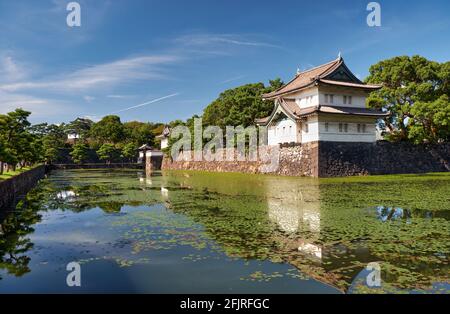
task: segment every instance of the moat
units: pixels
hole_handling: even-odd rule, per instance
[[[207,173],[184,171],[165,172],[146,177],[142,171],[134,169],[86,170],[53,170],[13,211],[2,214],[0,221],[0,292],[58,292],[67,293],[90,292],[185,293],[315,293],[414,292],[450,293],[450,174],[438,173],[422,175],[384,176],[322,179],[224,173]],[[68,287],[66,283],[66,264],[77,261],[81,266],[81,287]],[[370,287],[366,285],[367,265],[373,261],[380,265],[381,287]]]

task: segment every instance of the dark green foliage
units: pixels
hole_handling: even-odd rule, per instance
[[[282,83],[280,79],[270,81],[270,86],[265,86],[261,83],[248,84],[224,91],[221,95],[204,109],[203,118],[204,125],[215,125],[223,128],[228,125],[231,126],[236,126],[240,125],[245,126],[253,125],[256,118],[261,118],[269,115],[273,109],[273,101],[262,101],[262,94],[270,92],[280,87]]]
[[[370,67],[370,74],[366,80],[369,83],[383,84],[383,88],[371,94],[367,101],[368,107],[388,110],[391,114],[383,122],[389,132],[389,140],[409,140],[417,143],[428,142],[440,142],[449,140],[450,128],[449,124],[450,104],[448,96],[450,91],[450,62],[440,63],[428,60],[420,56],[401,56],[382,61]]]
[[[78,143],[74,145],[73,148],[72,152],[69,154],[71,155],[74,162],[78,164],[82,163],[86,161],[88,157],[88,151],[89,147],[86,144],[82,143]]]
[[[97,150],[97,154],[100,160],[103,160],[109,163],[116,161],[120,154],[120,151],[112,144],[105,143]]]
[[[120,117],[113,115],[109,115],[104,117],[98,122],[93,125],[91,129],[90,134],[95,140],[102,144],[106,143],[110,143],[114,144],[123,141],[125,137],[125,132],[123,124],[121,122]]]

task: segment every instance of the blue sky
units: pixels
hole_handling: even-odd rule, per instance
[[[116,113],[125,121],[133,120],[166,122],[176,119],[185,119],[200,111],[226,89],[252,82],[265,82],[278,76],[286,81],[292,78],[298,66],[303,70],[335,59],[340,51],[352,71],[362,79],[367,75],[369,66],[380,60],[398,55],[410,55],[419,54],[436,61],[442,62],[450,60],[450,4],[449,0],[435,1],[381,1],[382,27],[368,27],[366,23],[368,1],[331,0],[327,1],[201,0],[177,1],[99,0],[81,1],[81,27],[69,28],[66,23],[66,6],[70,1],[56,0],[50,1],[12,1],[0,0],[0,114],[20,106],[33,112],[31,121],[35,123],[46,121],[54,123],[73,120],[77,117],[89,117],[96,119],[107,114]]]

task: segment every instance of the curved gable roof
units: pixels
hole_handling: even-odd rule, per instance
[[[359,80],[348,68],[345,64],[343,58],[339,56],[339,58],[327,63],[300,73],[295,76],[296,77],[280,88],[272,92],[263,95],[263,99],[273,99],[302,89],[313,85],[318,84],[322,81],[328,85],[332,85],[343,86],[343,82],[352,85],[344,85],[358,88],[371,89],[376,89],[381,88],[381,86],[375,85],[368,85]]]

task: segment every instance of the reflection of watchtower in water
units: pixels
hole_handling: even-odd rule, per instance
[[[345,290],[344,280],[348,286],[363,268],[353,262],[356,260],[366,264],[374,260],[365,246],[348,247],[339,241],[329,241],[325,236],[329,233],[329,229],[334,227],[331,214],[334,209],[326,206],[328,195],[326,185],[321,186],[316,179],[303,178],[295,181],[291,180],[265,180],[264,185],[266,189],[268,212],[269,219],[276,224],[283,233],[277,236],[278,249],[286,254],[289,263],[314,278],[331,284]]]
[[[267,187],[268,198],[267,201],[269,219],[277,224],[282,231],[288,234],[293,234],[299,232],[305,232],[311,236],[307,238],[293,238],[284,244],[308,255],[316,259],[322,259],[322,247],[315,244],[315,240],[320,236],[321,224],[321,217],[319,196],[320,196],[319,184],[306,178],[295,183],[290,180],[268,180],[264,183]]]
[[[163,155],[162,151],[155,149],[147,144],[145,144],[140,147],[139,148],[139,155],[138,162],[144,164],[144,167],[147,174],[152,172],[155,171],[161,170],[162,161],[163,159]]]

